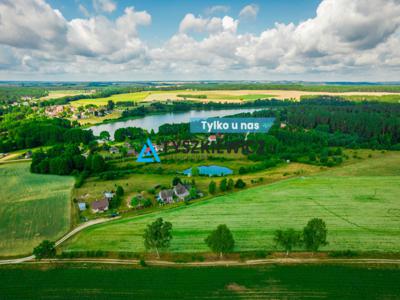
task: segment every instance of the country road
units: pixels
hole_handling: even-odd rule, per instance
[[[242,261],[226,260],[202,262],[184,262],[186,263],[157,260],[146,260],[146,264],[150,266],[181,267],[200,267],[223,266],[251,266],[260,265],[283,264],[379,264],[384,265],[382,264],[400,265],[400,259],[362,259],[364,258],[357,259],[351,258],[347,259],[333,258],[272,258],[268,259],[264,259]],[[87,263],[101,264],[124,265],[139,265],[140,261],[138,260],[122,259],[92,258],[78,258],[74,259],[46,259],[33,262],[34,263],[44,264],[51,263],[80,263],[78,264]]]
[[[55,242],[55,246],[57,247],[58,246],[71,237],[86,228],[97,224],[103,223],[120,218],[121,217],[117,217],[115,218],[101,218],[86,222],[73,229],[73,230],[69,232],[61,238]],[[0,265],[9,264],[16,264],[26,262],[34,259],[36,257],[33,255],[29,256],[20,258],[4,260],[0,260]]]

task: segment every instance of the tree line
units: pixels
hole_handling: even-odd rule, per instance
[[[84,130],[78,127],[73,127],[70,121],[63,119],[51,119],[42,117],[40,118],[30,118],[24,119],[20,114],[16,114],[14,119],[10,116],[0,124],[0,152],[8,152],[20,149],[54,145],[60,143],[80,143],[87,144],[95,139],[91,130]]]

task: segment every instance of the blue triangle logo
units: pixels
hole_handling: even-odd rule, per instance
[[[147,140],[142,149],[137,159],[137,162],[149,163],[154,162],[160,162],[160,159],[150,139],[147,139]],[[151,156],[153,157],[148,157]]]

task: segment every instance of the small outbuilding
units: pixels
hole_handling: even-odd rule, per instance
[[[79,210],[81,211],[85,211],[86,209],[86,203],[82,202],[79,202],[78,205]]]

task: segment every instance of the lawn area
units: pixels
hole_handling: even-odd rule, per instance
[[[394,299],[400,294],[400,272],[398,268],[392,267],[382,268],[367,266],[309,265],[242,267],[158,268],[135,269],[130,266],[90,266],[80,267],[68,265],[53,267],[14,267],[0,267],[0,294],[6,299],[37,299],[41,298],[74,299],[209,299],[318,299]]]
[[[8,164],[0,164],[0,178],[2,183],[0,187],[0,256],[6,256],[19,255],[31,253],[32,249],[44,239],[49,239],[54,240],[69,230],[70,226],[70,195],[74,181],[73,177],[31,174],[29,171],[29,163],[10,163]]]
[[[121,219],[111,223],[90,228],[80,233],[64,245],[64,250],[71,251],[101,250],[108,251],[125,251],[140,252],[144,251],[142,236],[145,226],[160,216],[173,223],[173,239],[170,250],[174,252],[204,252],[208,250],[204,243],[206,235],[219,224],[227,224],[233,232],[236,242],[235,251],[259,250],[263,249],[274,250],[273,235],[275,230],[291,227],[300,230],[310,218],[319,217],[326,221],[329,231],[329,244],[323,250],[400,251],[400,204],[397,199],[400,192],[398,169],[391,166],[398,166],[400,161],[400,153],[392,153],[385,160],[380,156],[342,167],[341,173],[335,173],[335,169],[317,175],[300,177],[248,189],[243,191],[214,198],[189,205],[137,217]],[[388,165],[386,173],[374,172]],[[357,167],[361,170],[362,176],[358,176]]]

